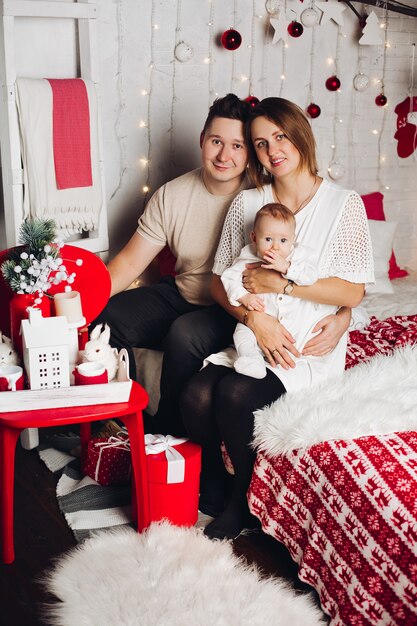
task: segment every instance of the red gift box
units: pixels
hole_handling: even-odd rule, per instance
[[[177,439],[171,436],[153,435],[145,435],[147,459],[147,467],[149,488],[150,518],[152,522],[167,519],[173,524],[179,526],[192,526],[196,523],[198,516],[198,509],[199,487],[201,464],[201,446],[184,439]]]
[[[98,437],[90,439],[86,452],[82,459],[82,469],[85,475],[87,475],[103,486],[114,485],[120,485],[128,483],[131,475],[131,461],[130,446],[128,436],[124,434],[119,434],[109,437]]]

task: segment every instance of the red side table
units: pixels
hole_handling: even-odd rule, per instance
[[[91,422],[113,418],[119,418],[125,425],[129,433],[132,461],[132,514],[137,523],[138,533],[148,527],[150,522],[147,465],[145,452],[142,410],[148,405],[148,394],[137,382],[132,382],[132,387],[128,401],[119,403],[61,408],[54,408],[30,411],[6,412],[0,413],[0,514],[2,561],[8,564],[14,561],[13,517],[14,501],[14,467],[16,443],[22,430],[29,428],[34,428],[72,424],[81,424],[81,443],[84,450],[89,439],[91,430]]]

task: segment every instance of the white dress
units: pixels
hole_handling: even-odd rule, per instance
[[[337,277],[353,283],[374,282],[372,249],[366,214],[362,200],[356,192],[343,189],[324,179],[314,197],[296,216],[296,240],[304,245],[314,249],[318,259],[318,278]],[[248,244],[256,212],[264,205],[274,201],[271,184],[259,189],[253,189],[241,192],[234,200],[227,214],[220,243],[216,254],[213,272],[220,275],[229,267],[244,245]],[[293,391],[316,384],[329,377],[340,374],[344,371],[347,337],[347,331],[332,352],[322,357],[304,356],[295,359],[296,367],[285,371],[280,365],[273,367],[267,365],[282,381],[287,391]],[[326,316],[337,311],[338,306],[319,304],[306,300],[297,299],[297,308],[292,296],[277,294],[280,309],[286,319],[291,319],[286,328],[297,337],[296,347],[300,351],[313,335],[312,330],[317,323]],[[232,367],[237,355],[232,346],[225,351],[209,356],[206,362]]]

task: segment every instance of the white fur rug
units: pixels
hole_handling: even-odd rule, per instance
[[[362,436],[388,434],[393,432],[417,429],[417,345],[397,350],[390,356],[378,356],[345,372],[341,377],[299,392],[286,394],[270,406],[256,412],[254,445],[259,450],[271,455],[287,453],[295,449],[303,449],[320,442],[331,439],[350,439]]]
[[[229,543],[212,542],[196,529],[177,528],[166,524],[153,524],[148,531],[140,535],[134,531],[126,529],[98,535],[89,539],[62,558],[47,576],[46,586],[60,601],[47,609],[46,623],[61,626],[263,626],[286,626],[290,624],[308,626],[324,625],[323,614],[315,605],[309,595],[297,594],[285,583],[272,579],[262,579],[256,569],[245,564],[234,555]]]

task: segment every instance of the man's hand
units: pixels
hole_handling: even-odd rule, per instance
[[[248,264],[242,274],[245,289],[251,293],[282,293],[284,288],[288,281],[277,272],[271,272],[270,270],[263,268],[261,263],[254,263]]]
[[[320,333],[307,342],[302,352],[303,356],[323,356],[331,352],[335,347],[349,326],[350,318],[350,309],[345,308],[336,314],[328,315],[317,323],[312,331]]]
[[[254,310],[262,312],[265,310],[265,305],[262,297],[255,294],[248,293],[238,299],[238,302],[245,306],[248,311]]]
[[[294,339],[284,326],[273,317],[266,314],[253,311],[248,313],[246,324],[254,333],[259,346],[271,366],[275,367],[278,364],[287,370],[291,367],[296,367],[291,355],[299,358],[300,354],[294,344]]]

